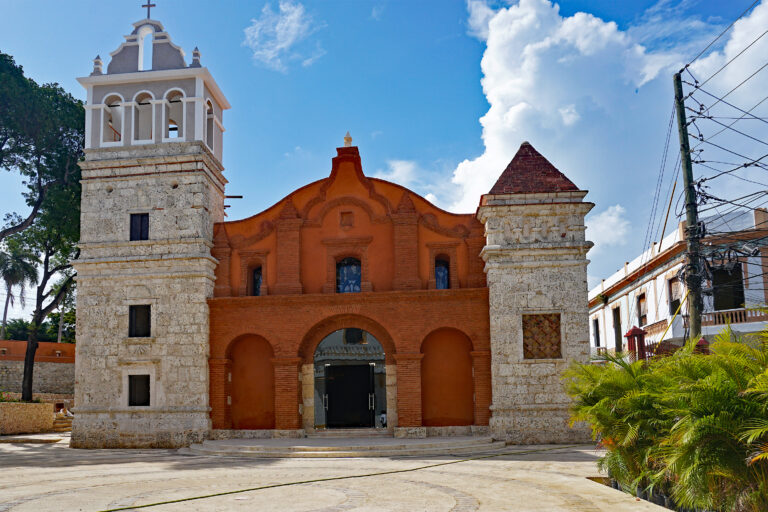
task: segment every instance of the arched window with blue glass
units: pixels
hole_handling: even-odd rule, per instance
[[[450,289],[450,262],[447,256],[441,255],[436,257],[434,264],[435,282],[435,289]]]
[[[347,257],[337,262],[336,269],[336,275],[337,293],[355,293],[361,291],[361,263],[359,259],[351,257]]]
[[[262,266],[257,266],[259,267],[254,268],[252,272],[252,291],[251,296],[261,296],[262,274]]]

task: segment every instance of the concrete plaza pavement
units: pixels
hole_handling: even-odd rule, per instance
[[[186,455],[173,450],[70,450],[67,437],[56,443],[0,443],[0,512],[99,511],[136,506],[275,485],[279,486],[135,509],[160,512],[188,511],[456,511],[617,512],[666,510],[587,479],[599,475],[595,462],[599,454],[592,446],[508,446],[499,456],[465,461],[472,456],[451,456],[380,458],[271,459]]]

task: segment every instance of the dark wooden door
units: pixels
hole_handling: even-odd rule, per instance
[[[326,377],[327,411],[326,425],[331,428],[374,427],[374,411],[370,406],[374,391],[373,384],[373,369],[369,364],[364,365],[345,365],[325,367]]]

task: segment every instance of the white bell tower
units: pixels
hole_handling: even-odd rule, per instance
[[[87,90],[85,161],[81,163],[82,179],[80,258],[73,263],[78,273],[76,382],[75,387],[76,417],[73,424],[72,447],[177,447],[204,440],[210,429],[208,398],[208,299],[213,295],[215,260],[211,255],[214,222],[223,221],[225,180],[222,167],[223,135],[222,113],[230,106],[208,69],[200,65],[200,52],[195,48],[188,66],[182,49],[174,44],[160,22],[148,18],[133,24],[133,31],[113,53],[104,73],[102,58],[96,57],[91,75],[77,79]]]

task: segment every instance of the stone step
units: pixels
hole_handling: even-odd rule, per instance
[[[236,449],[256,452],[276,448],[283,450],[299,452],[306,451],[337,451],[341,449],[352,449],[356,451],[363,451],[393,449],[402,449],[417,446],[421,448],[435,448],[448,446],[457,447],[463,447],[487,444],[493,441],[490,437],[465,437],[410,439],[396,439],[391,437],[375,441],[368,438],[358,438],[331,439],[325,442],[319,439],[306,438],[287,441],[258,442],[257,440],[243,440],[239,439],[212,441],[206,440],[202,444],[207,447],[214,447],[218,449]]]
[[[194,444],[187,449],[183,449],[180,453],[203,455],[238,456],[264,458],[323,458],[409,456],[463,455],[496,451],[505,447],[504,441],[494,441],[488,437],[466,438],[391,439],[386,443],[380,441],[370,445],[370,439],[333,439],[332,445],[319,439],[295,439],[293,444],[280,440],[244,440],[206,441],[201,444]]]
[[[344,429],[331,429],[315,430],[315,432],[306,436],[309,438],[339,438],[362,437],[392,437],[392,433],[386,429],[376,428],[348,428]]]

